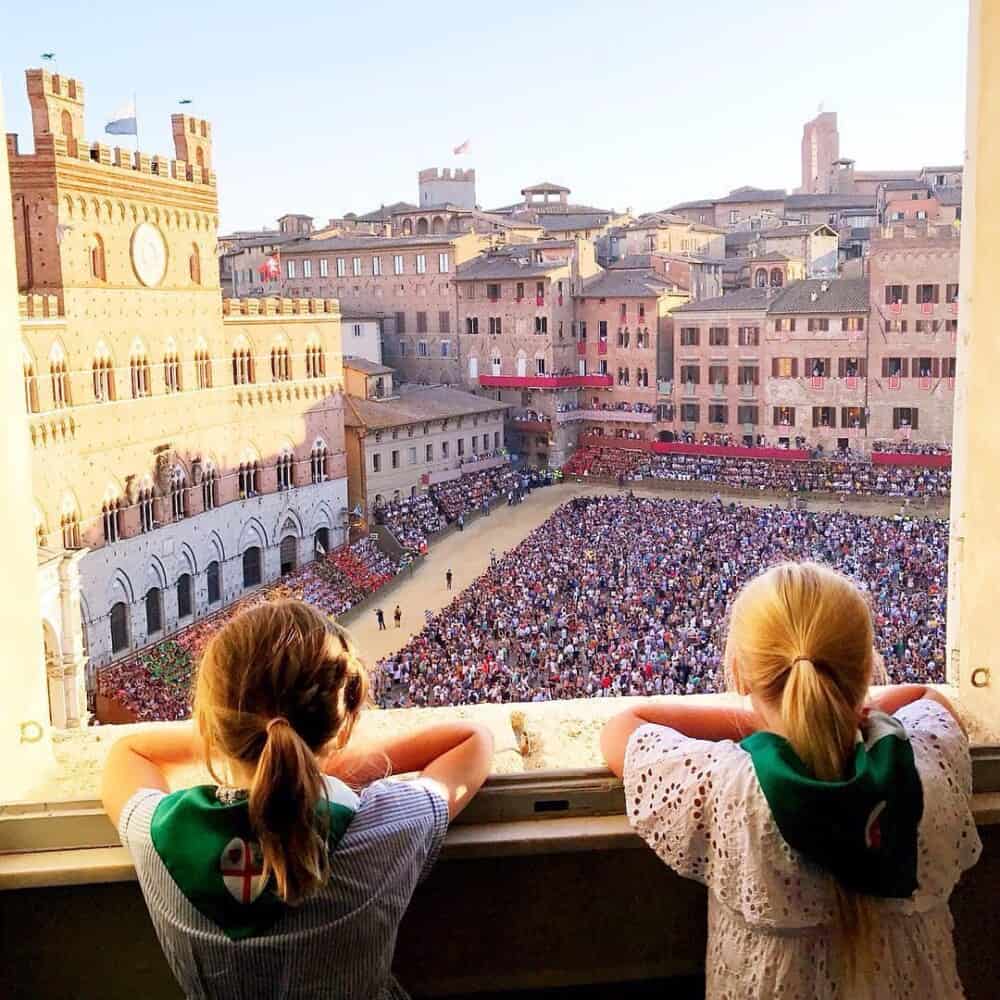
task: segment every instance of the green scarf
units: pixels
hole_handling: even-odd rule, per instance
[[[902,724],[892,717],[874,710],[863,724],[856,746],[850,776],[840,781],[817,781],[784,738],[762,730],[746,738],[739,744],[751,755],[756,775],[782,837],[793,848],[830,873],[849,890],[880,897],[908,898],[917,888],[917,832],[923,809],[923,794],[910,743]]]
[[[151,837],[154,848],[180,890],[196,909],[215,924],[233,941],[263,934],[283,915],[288,905],[273,892],[273,883],[263,877],[263,856],[250,823],[246,794],[224,795],[215,786],[205,785],[173,792],[158,803],[151,822]],[[317,813],[328,817],[328,846],[332,851],[342,838],[358,808],[358,795],[337,779],[325,777],[327,796],[317,804]]]

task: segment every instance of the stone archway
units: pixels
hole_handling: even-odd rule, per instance
[[[418,220],[416,226],[416,235],[426,235],[429,231],[429,224],[427,218],[423,217]]]

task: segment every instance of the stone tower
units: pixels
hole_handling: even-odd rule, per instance
[[[82,84],[71,78],[65,78],[42,69],[31,69],[26,72],[27,89],[31,112],[34,137],[49,135],[63,136],[69,141],[84,139],[84,96]]]
[[[804,125],[801,150],[801,184],[800,193],[831,193],[833,163],[839,159],[839,137],[836,112],[821,112],[816,117]]]
[[[176,157],[190,165],[199,167],[204,173],[212,170],[212,152],[211,125],[205,120],[182,114],[173,114],[171,120]]]

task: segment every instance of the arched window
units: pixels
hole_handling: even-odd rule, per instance
[[[178,579],[176,587],[177,593],[178,618],[183,618],[191,616],[192,612],[192,580],[190,574],[184,573]]]
[[[78,512],[74,509],[64,509],[61,519],[62,542],[65,549],[77,549],[81,547],[81,536]]]
[[[311,341],[306,347],[305,357],[306,359],[306,374],[307,378],[318,378],[325,375],[325,355],[320,345],[316,341]]]
[[[60,119],[61,131],[63,136],[68,139],[74,138],[72,116],[68,110],[64,110],[61,112]]]
[[[99,342],[96,349],[92,368],[94,397],[97,402],[106,402],[115,400],[114,367],[108,348],[103,342]]]
[[[327,462],[327,448],[325,444],[322,440],[317,440],[312,448],[311,457],[311,483],[319,483],[324,482],[328,479]]]
[[[770,282],[772,287],[781,287],[783,284],[783,273],[780,268],[773,268],[771,271]]]
[[[244,338],[240,338],[237,342],[232,354],[233,376],[233,384],[248,384],[255,382],[253,357],[248,344]]]
[[[501,375],[502,363],[502,359],[500,354],[497,352],[492,354],[491,359],[492,375],[497,376]]]
[[[282,539],[280,546],[280,571],[282,576],[288,575],[295,570],[297,563],[297,540],[295,536],[289,535]]]
[[[754,283],[756,287],[762,288],[767,286],[768,278],[767,270],[764,268],[758,268],[755,273]]]
[[[220,569],[218,561],[211,561],[207,568],[207,599],[209,605],[217,603],[221,600],[221,590]]]
[[[59,344],[55,344],[51,350],[49,359],[50,379],[53,402],[53,408],[60,409],[69,406],[71,402],[69,377],[65,355],[62,348]]]
[[[284,450],[277,458],[275,463],[276,467],[277,489],[282,490],[290,489],[294,484],[294,457],[290,450]]]
[[[243,557],[243,585],[245,589],[261,584],[261,551],[259,547],[251,547],[244,552]]]
[[[182,387],[181,378],[181,363],[178,355],[175,350],[169,350],[164,356],[163,365],[164,380],[166,392],[171,393],[180,391]]]
[[[138,491],[137,504],[139,511],[140,532],[145,533],[153,530],[156,525],[154,518],[154,492],[151,486],[145,486]]]
[[[34,361],[26,349],[22,345],[22,360],[24,383],[25,406],[28,413],[39,413],[39,406],[36,371]]]
[[[314,553],[317,558],[321,558],[329,552],[329,529],[325,526],[318,529],[314,535]]]
[[[96,234],[92,234],[89,239],[89,256],[91,277],[95,280],[102,281],[106,281],[106,275],[105,252],[102,238]]]
[[[445,226],[443,218],[437,215],[432,221],[431,230],[432,234],[443,234],[445,230]]]
[[[204,389],[211,388],[213,383],[212,372],[212,363],[208,350],[203,341],[201,341],[195,351],[194,358],[196,373],[196,378],[198,389]]]
[[[404,236],[410,236],[413,232],[412,221],[410,218],[406,218],[403,223],[402,232]]]
[[[159,588],[153,587],[145,594],[146,630],[148,635],[152,635],[162,630],[162,596]]]
[[[193,243],[189,259],[189,274],[192,284],[201,285],[201,275],[200,254],[197,245]]]
[[[127,649],[129,645],[128,610],[124,602],[117,602],[112,606],[110,615],[111,641],[112,654],[117,654]]]
[[[291,372],[290,355],[288,347],[284,345],[279,345],[271,349],[271,359],[272,381],[285,381],[291,379]]]
[[[104,536],[106,543],[117,542],[121,537],[121,501],[115,497],[107,497],[102,505],[102,519]]]
[[[425,218],[421,218],[417,220],[416,229],[416,235],[427,235],[429,228],[428,220]]]
[[[240,464],[238,471],[239,499],[245,499],[258,495],[259,491],[259,476],[260,466],[258,461],[245,461]]]
[[[172,517],[174,521],[183,519],[186,515],[187,492],[185,483],[186,479],[184,471],[179,465],[172,468],[170,475],[170,492]]]
[[[207,464],[203,473],[202,484],[203,509],[206,511],[214,509],[218,503],[219,474],[212,464]]]
[[[137,340],[133,345],[129,360],[130,368],[130,381],[132,398],[141,398],[149,396],[151,392],[150,366],[143,344]]]

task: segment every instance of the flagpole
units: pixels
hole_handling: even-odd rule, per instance
[[[138,116],[136,98],[136,93],[133,91],[133,112],[135,116],[135,121],[136,125],[135,132],[135,150],[137,154],[139,150],[139,139]]]

